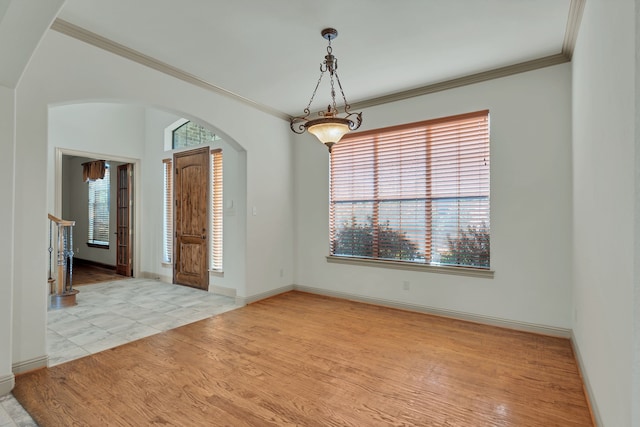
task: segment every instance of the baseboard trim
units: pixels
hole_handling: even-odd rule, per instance
[[[100,268],[116,271],[116,266],[103,263],[91,260],[88,260],[80,258],[74,257],[74,264],[79,265],[87,265]]]
[[[12,370],[15,375],[38,369],[45,368],[48,366],[48,355],[44,355],[39,357],[24,361],[14,363],[12,366]]]
[[[237,293],[236,289],[230,288],[214,285],[210,285],[209,288],[209,292],[229,297],[236,298],[237,294]]]
[[[600,426],[604,425],[601,418],[594,396],[592,388],[589,381],[580,351],[573,330],[571,330],[571,335],[570,339],[575,358],[578,366],[579,374],[582,380],[585,394],[594,426]]]
[[[245,305],[249,304],[284,293],[294,290],[294,285],[288,285],[258,294],[246,297],[242,297],[236,296],[236,303],[239,305]]]
[[[172,284],[173,281],[171,276],[161,275],[157,273],[145,271],[141,271],[139,274],[139,277],[145,279],[149,279],[156,280],[160,281],[164,283]]]
[[[0,396],[3,396],[10,393],[13,389],[15,385],[15,376],[12,372],[11,374],[0,377]]]
[[[572,330],[563,328],[549,326],[509,320],[493,317],[437,308],[421,305],[358,295],[347,293],[300,285],[294,285],[293,288],[298,291],[321,295],[393,308],[435,315],[439,316],[510,329],[570,339]]]

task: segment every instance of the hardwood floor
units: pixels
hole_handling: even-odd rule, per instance
[[[80,261],[75,261],[73,268],[73,286],[79,286],[88,284],[92,284],[110,281],[126,279],[127,277],[116,273],[115,268],[107,268]]]
[[[70,425],[109,426],[152,425],[207,426],[211,425],[256,426],[274,425],[335,426],[415,425],[426,426],[586,426],[593,425],[569,340],[515,331],[291,291],[245,307],[58,366],[20,375],[13,393],[41,427]]]

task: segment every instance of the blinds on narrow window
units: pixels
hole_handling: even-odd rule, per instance
[[[164,194],[163,217],[163,262],[168,263],[172,263],[173,229],[173,182],[172,159],[163,159],[164,173]]]
[[[332,255],[391,260],[429,264],[489,268],[489,207],[489,111],[472,113],[347,135],[333,147],[331,156],[330,233]]]
[[[88,181],[88,243],[94,245],[105,246],[109,246],[109,221],[110,199],[110,169],[107,164],[105,168],[104,178]]]
[[[211,171],[212,193],[211,199],[212,203],[211,209],[212,215],[211,219],[212,223],[211,227],[212,231],[211,236],[211,266],[212,270],[221,271],[223,267],[223,163],[222,150],[216,149],[211,151]]]

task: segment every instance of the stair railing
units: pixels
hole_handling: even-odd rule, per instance
[[[75,225],[75,221],[63,220],[48,213],[49,225],[49,274],[48,281],[50,297],[50,301],[49,308],[54,309],[76,305],[76,294],[79,292],[73,288],[73,228]],[[56,261],[55,270],[57,278],[53,279],[53,264],[54,250]]]

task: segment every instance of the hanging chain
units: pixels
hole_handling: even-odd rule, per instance
[[[344,112],[349,123],[349,128],[352,130],[358,129],[362,121],[362,113],[350,113],[351,106],[348,103],[339,77],[337,72],[338,64],[337,58],[332,53],[332,48],[331,44],[332,38],[331,33],[325,34],[324,30],[322,34],[328,41],[326,58],[320,65],[321,72],[308,104],[304,110],[305,116],[294,117],[290,118],[290,126],[293,132],[300,134],[305,132],[307,124],[310,121],[308,117],[311,113],[311,107],[325,72],[329,71],[330,76],[331,102],[326,111],[322,110],[318,112],[319,117],[332,118],[338,116],[339,112],[336,100],[335,80],[337,82],[344,105]],[[333,30],[336,35],[338,33]]]
[[[350,106],[347,102],[343,89],[338,75],[336,71],[335,76],[336,74],[336,79],[338,83],[339,88],[344,102],[344,105],[345,113],[348,113],[350,108]],[[335,107],[335,97],[334,99],[334,109]],[[332,83],[333,85],[333,81],[332,79]]]
[[[321,73],[316,85],[309,102],[307,106],[304,110],[305,114],[310,114],[310,107],[313,101],[324,74],[324,70],[323,72],[321,68]]]

